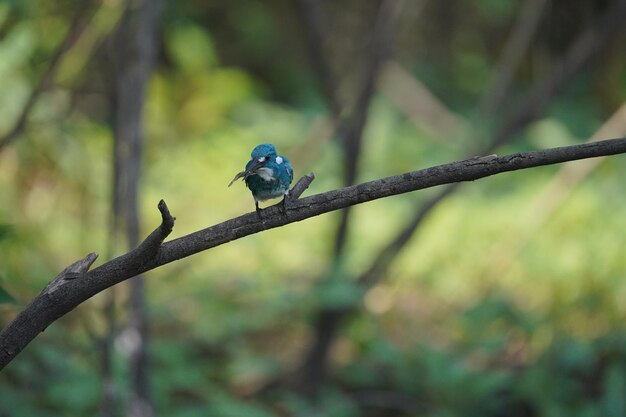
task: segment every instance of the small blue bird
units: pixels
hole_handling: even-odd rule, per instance
[[[238,178],[243,178],[247,186],[251,190],[255,203],[255,207],[258,213],[260,213],[259,202],[283,196],[283,209],[289,191],[289,187],[293,179],[293,170],[289,161],[286,157],[278,155],[273,144],[261,144],[254,148],[251,154],[251,159],[246,165],[245,170],[237,174],[230,183],[229,188]]]

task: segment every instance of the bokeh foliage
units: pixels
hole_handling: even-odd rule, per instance
[[[331,285],[316,285],[328,269],[338,213],[254,235],[149,273],[148,293],[152,340],[150,349],[153,395],[158,414],[171,416],[384,415],[389,408],[400,415],[455,416],[621,416],[626,414],[626,260],[625,157],[607,159],[573,191],[541,227],[528,236],[525,232],[538,214],[532,201],[561,168],[556,166],[502,175],[469,184],[435,210],[381,282],[366,292],[346,279]],[[172,238],[252,210],[252,199],[241,184],[225,188],[257,143],[271,142],[293,161],[297,177],[313,170],[317,177],[310,194],[342,186],[341,146],[318,132],[326,102],[308,60],[302,28],[290,1],[240,0],[169,2],[164,16],[158,67],[150,82],[146,106],[146,143],[140,202],[145,234],[160,222],[155,203],[163,197],[177,219]],[[41,94],[22,135],[0,152],[0,320],[4,326],[58,271],[90,251],[100,252],[102,262],[122,252],[106,253],[110,211],[112,130],[106,59],[107,37],[121,15],[120,1],[103,1],[77,43],[64,56],[52,87]],[[474,106],[494,75],[497,58],[522,1],[427,2],[423,10],[410,3],[398,36],[395,56],[455,113],[469,122],[458,137],[437,138],[410,121],[383,93],[376,95],[369,113],[359,180],[369,180],[460,158],[476,147],[470,132],[487,133],[494,120],[472,120]],[[99,339],[104,335],[103,296],[95,297],[45,331],[0,376],[0,416],[95,415],[99,406],[101,388]],[[79,2],[3,1],[0,5],[0,134],[9,131],[57,45],[61,42]],[[544,116],[500,152],[573,144],[587,139],[626,97],[625,41],[623,33],[555,99]],[[316,402],[285,389],[266,397],[257,389],[297,366],[310,340],[313,314],[324,305],[360,305],[333,347],[333,376]],[[434,189],[355,207],[345,263],[347,276],[360,273]],[[502,111],[515,107],[518,98],[595,11],[595,6],[576,5],[556,0],[515,82],[513,96]],[[328,4],[337,20],[336,46],[359,44],[358,33],[366,27],[373,3],[354,0]],[[122,330],[115,339],[115,377],[120,405],[127,399],[128,335]],[[331,60],[346,72],[363,63],[337,54]],[[124,300],[127,289],[120,285],[119,296]]]

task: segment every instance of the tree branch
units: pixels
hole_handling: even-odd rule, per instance
[[[601,16],[596,19],[579,35],[571,43],[567,51],[561,59],[546,76],[538,80],[496,132],[488,145],[477,153],[489,153],[494,151],[531,122],[536,119],[542,110],[558,92],[581,68],[594,54],[598,53],[614,33],[622,28],[619,24],[626,13],[626,0],[619,0],[606,10]],[[423,220],[438,204],[458,189],[459,183],[454,183],[447,186],[429,200],[420,208],[416,209],[415,215],[395,238],[380,251],[373,264],[357,279],[361,282],[371,285],[378,281],[394,259],[399,250],[408,242]]]
[[[289,198],[292,200],[297,200],[308,188],[312,182],[315,178],[314,173],[309,173],[300,179],[289,192]]]
[[[475,180],[500,173],[588,158],[626,153],[626,138],[620,138],[536,151],[524,152],[499,157],[495,155],[477,157],[393,176],[315,195],[301,199],[289,201],[285,211],[277,205],[265,209],[260,219],[255,211],[162,244],[172,230],[174,219],[162,200],[158,206],[162,216],[162,224],[145,239],[137,248],[90,271],[85,271],[95,259],[95,253],[66,269],[60,276],[66,276],[70,272],[72,279],[54,280],[0,333],[0,369],[7,365],[25,346],[50,324],[89,298],[105,289],[134,276],[166,264],[243,237],[365,202],[440,185]]]
[[[159,250],[163,241],[172,231],[175,219],[169,212],[165,203],[162,199],[158,205],[162,218],[162,224],[147,237],[138,247],[126,254],[114,259],[91,271],[86,272],[98,256],[94,253],[90,253],[87,257],[72,264],[59,274],[46,287],[0,334],[0,370],[5,366],[34,338],[56,320],[92,296],[115,284],[138,274],[150,260],[158,258]]]

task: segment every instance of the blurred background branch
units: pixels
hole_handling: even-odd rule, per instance
[[[619,29],[619,20],[626,17],[626,11],[623,2],[617,2],[576,38],[561,61],[556,63],[553,70],[543,78],[539,78],[514,113],[504,120],[491,141],[482,152],[487,153],[492,152],[507,141],[541,114],[541,109],[548,104],[578,70],[583,65],[607,43],[615,31]],[[415,214],[390,242],[381,248],[377,255],[372,256],[373,262],[355,281],[369,288],[383,279],[396,258],[418,229],[430,212],[459,188],[460,183],[454,183],[447,186],[415,211]],[[358,303],[351,307],[329,308],[320,312],[316,327],[316,335],[303,366],[304,371],[297,371],[298,378],[306,383],[305,391],[315,393],[323,383],[323,376],[330,347],[337,335],[337,329],[347,314],[358,308]],[[515,32],[510,43],[528,45],[523,40],[531,35],[532,29],[524,27],[517,30],[528,32],[523,34]],[[345,242],[347,218],[344,214],[338,234],[338,240],[336,246],[342,248]],[[502,75],[504,81],[497,80],[493,89],[504,89],[505,81],[511,75]],[[538,10],[524,12],[531,15],[522,19],[538,19]],[[533,26],[535,22],[523,22],[520,26]],[[336,251],[336,259],[341,259],[341,251]],[[502,60],[517,60],[518,58],[506,57]],[[500,70],[513,71],[509,67]]]
[[[338,83],[332,72],[332,66],[327,55],[323,53],[324,39],[322,35],[324,18],[319,3],[306,0],[298,0],[307,29],[312,61],[317,62],[316,68],[323,85],[331,111],[336,120],[336,133],[340,140],[344,156],[344,185],[349,186],[354,184],[358,174],[358,168],[367,116],[381,68],[390,55],[394,31],[404,3],[400,0],[382,0],[376,13],[362,73],[362,81],[354,95],[354,102],[342,104],[338,92]],[[333,312],[322,311],[316,319],[315,335],[308,353],[303,360],[301,375],[297,383],[302,391],[315,393],[324,382],[326,375],[328,349],[335,333],[337,319]],[[327,280],[336,280],[342,275],[344,252],[349,229],[350,209],[341,210]]]
[[[65,36],[59,45],[50,57],[48,61],[47,66],[29,95],[19,115],[12,128],[6,133],[0,137],[0,151],[21,135],[27,124],[28,117],[39,96],[50,87],[53,81],[60,63],[65,54],[77,41],[85,29],[97,7],[93,2],[86,2],[86,5],[77,9],[68,28]]]
[[[518,71],[524,57],[527,53],[533,38],[538,30],[541,19],[548,4],[548,0],[529,0],[524,2],[497,64],[495,70],[495,76],[481,100],[478,106],[478,120],[488,118],[502,106],[505,99],[509,94],[515,75]]]

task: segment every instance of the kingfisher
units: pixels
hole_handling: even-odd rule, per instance
[[[252,193],[255,203],[256,212],[260,214],[259,201],[263,201],[283,196],[283,209],[285,208],[286,200],[289,191],[289,187],[293,179],[293,169],[288,159],[284,156],[278,155],[274,145],[270,144],[262,144],[255,147],[251,153],[251,159],[246,165],[244,171],[238,173],[233,179],[228,186],[230,187],[237,179],[242,178]]]

